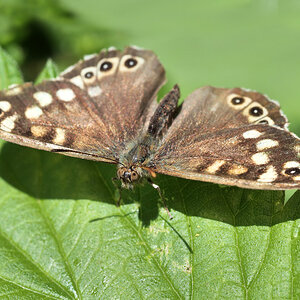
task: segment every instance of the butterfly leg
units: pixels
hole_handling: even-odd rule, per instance
[[[149,181],[147,182],[151,184],[153,188],[157,190],[164,207],[171,221],[173,218],[173,217],[170,212],[166,204],[165,200],[163,196],[160,188],[157,184],[153,183],[151,179],[149,178],[146,179]]]
[[[118,200],[116,202],[116,206],[119,207],[120,207],[121,201],[122,199],[121,194],[121,190],[122,190],[120,186],[118,185],[119,179],[117,177],[113,177],[112,180],[113,183],[115,187],[118,191],[119,197],[118,195]]]

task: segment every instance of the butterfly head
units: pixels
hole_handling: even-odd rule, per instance
[[[134,165],[127,167],[126,167],[122,165],[118,168],[117,173],[118,178],[121,180],[122,184],[122,186],[128,188],[132,188],[133,184],[139,182],[140,180],[143,176],[143,171],[141,167],[134,166]]]

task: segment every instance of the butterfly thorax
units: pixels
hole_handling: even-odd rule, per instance
[[[121,179],[122,187],[127,188],[133,188],[134,184],[140,183],[146,178],[151,176],[155,176],[153,171],[149,168],[147,166],[148,161],[151,154],[151,143],[149,143],[149,137],[147,136],[142,139],[144,142],[139,141],[131,143],[125,152],[121,155],[120,160],[117,171],[117,176],[120,181]]]

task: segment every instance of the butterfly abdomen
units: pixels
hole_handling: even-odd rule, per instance
[[[162,134],[170,125],[177,113],[178,109],[177,105],[180,97],[180,91],[178,85],[175,85],[171,91],[163,98],[151,119],[150,122],[148,129],[148,133],[153,137],[156,137]]]

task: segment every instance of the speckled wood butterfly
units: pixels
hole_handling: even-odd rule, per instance
[[[180,93],[177,85],[157,104],[156,94],[165,81],[165,71],[153,52],[132,47],[128,47],[122,52],[110,48],[97,55],[91,55],[61,73],[59,77],[34,86],[30,83],[13,87],[0,93],[0,137],[5,140],[27,146],[87,159],[117,164],[117,175],[123,186],[129,188],[144,178],[155,177],[156,172],[195,180],[199,180],[248,188],[278,190],[285,189],[300,188],[300,139],[288,131],[286,118],[281,111],[278,104],[259,93],[239,88],[229,89],[207,86],[196,90],[188,96],[183,105],[177,106]]]

